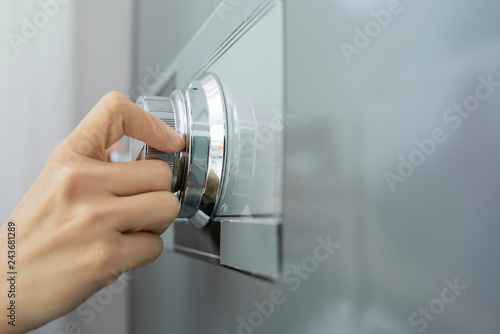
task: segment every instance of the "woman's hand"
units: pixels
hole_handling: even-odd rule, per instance
[[[5,278],[0,283],[0,333],[25,333],[71,311],[100,289],[116,280],[121,274],[152,262],[162,253],[163,245],[160,236],[178,215],[179,203],[175,195],[170,192],[171,170],[165,162],[152,160],[113,164],[108,162],[109,148],[125,134],[166,152],[177,152],[184,148],[184,140],[172,129],[137,106],[120,93],[113,92],[106,95],[91,111],[69,137],[60,144],[50,157],[44,170],[14,211],[9,220],[15,223],[16,289],[15,297],[16,327],[8,325],[7,309],[12,301],[7,296],[10,285]],[[11,271],[7,265],[8,247],[7,237],[8,227],[7,222],[0,230],[0,277]]]

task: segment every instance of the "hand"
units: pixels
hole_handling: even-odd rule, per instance
[[[71,311],[100,289],[116,280],[119,275],[152,262],[162,253],[163,245],[160,236],[178,215],[179,203],[175,195],[170,192],[171,170],[165,162],[153,160],[113,164],[108,162],[109,148],[125,134],[142,141],[160,150],[173,153],[184,149],[185,142],[175,131],[137,106],[120,93],[113,92],[108,94],[95,106],[74,131],[58,146],[49,159],[44,170],[17,207],[9,220],[16,223],[16,260],[17,280],[15,304],[16,308],[16,327],[9,326],[6,309],[11,301],[7,299],[8,283],[3,277],[10,270],[7,266],[7,222],[0,230],[0,235],[4,237],[0,242],[0,333],[25,333]]]

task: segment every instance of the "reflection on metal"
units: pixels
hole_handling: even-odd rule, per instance
[[[171,167],[173,172],[172,185],[172,192],[176,194],[180,202],[180,209],[179,218],[186,218],[198,228],[206,227],[212,222],[218,207],[220,196],[223,186],[223,177],[225,161],[227,153],[227,136],[226,107],[221,85],[215,75],[206,73],[194,81],[184,94],[179,90],[175,90],[170,97],[140,96],[137,101],[138,105],[160,119],[180,133],[186,139],[186,147],[184,151],[175,154],[165,153],[140,142],[131,144],[131,154],[137,154],[137,145],[143,145],[137,157],[141,159],[160,159],[168,163]]]

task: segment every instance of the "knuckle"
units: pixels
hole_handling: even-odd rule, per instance
[[[58,152],[53,152],[49,157],[45,165],[45,169],[50,171],[54,173],[58,178],[58,180],[62,179],[66,173],[69,169],[64,159],[60,153]]]
[[[68,168],[66,172],[62,176],[59,185],[60,190],[60,194],[63,200],[68,201],[72,201],[74,198],[80,191],[86,182],[87,177],[86,173],[82,170],[78,168]]]
[[[46,163],[46,167],[50,168],[54,170],[63,167],[68,167],[77,165],[78,162],[81,162],[82,158],[77,155],[73,150],[68,143],[67,139],[61,143],[49,156]]]
[[[106,223],[110,221],[113,217],[113,212],[105,206],[94,203],[88,203],[88,202],[82,205],[81,213],[83,218],[82,221],[86,228],[90,227],[97,230],[103,228],[107,225]]]
[[[58,148],[51,153],[47,160],[47,166],[52,167],[54,167],[60,164],[64,159],[63,154],[59,148]]]
[[[128,100],[124,94],[118,91],[111,91],[106,94],[103,99],[108,102],[121,103]]]
[[[92,257],[94,259],[95,269],[98,272],[104,273],[115,267],[116,262],[120,255],[120,247],[118,247],[116,242],[113,242],[107,239],[100,239],[99,241],[95,242],[93,246]]]
[[[102,100],[105,104],[105,109],[108,114],[110,118],[114,120],[119,119],[127,112],[129,103],[130,102],[126,96],[119,92],[115,91],[107,93]]]

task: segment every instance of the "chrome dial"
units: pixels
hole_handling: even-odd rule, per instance
[[[192,83],[190,87],[183,93],[179,90],[175,90],[170,97],[140,96],[136,102],[143,109],[162,120],[181,134],[186,139],[186,147],[184,151],[172,154],[162,152],[141,142],[136,141],[131,144],[132,151],[138,152],[136,159],[160,159],[166,162],[171,166],[173,174],[172,183],[172,192],[176,194],[180,202],[180,209],[179,218],[186,218],[197,227],[201,228],[207,226],[213,220],[218,208],[223,182],[224,165],[227,154],[227,117],[225,101],[221,84],[215,75],[208,73],[203,75]]]

